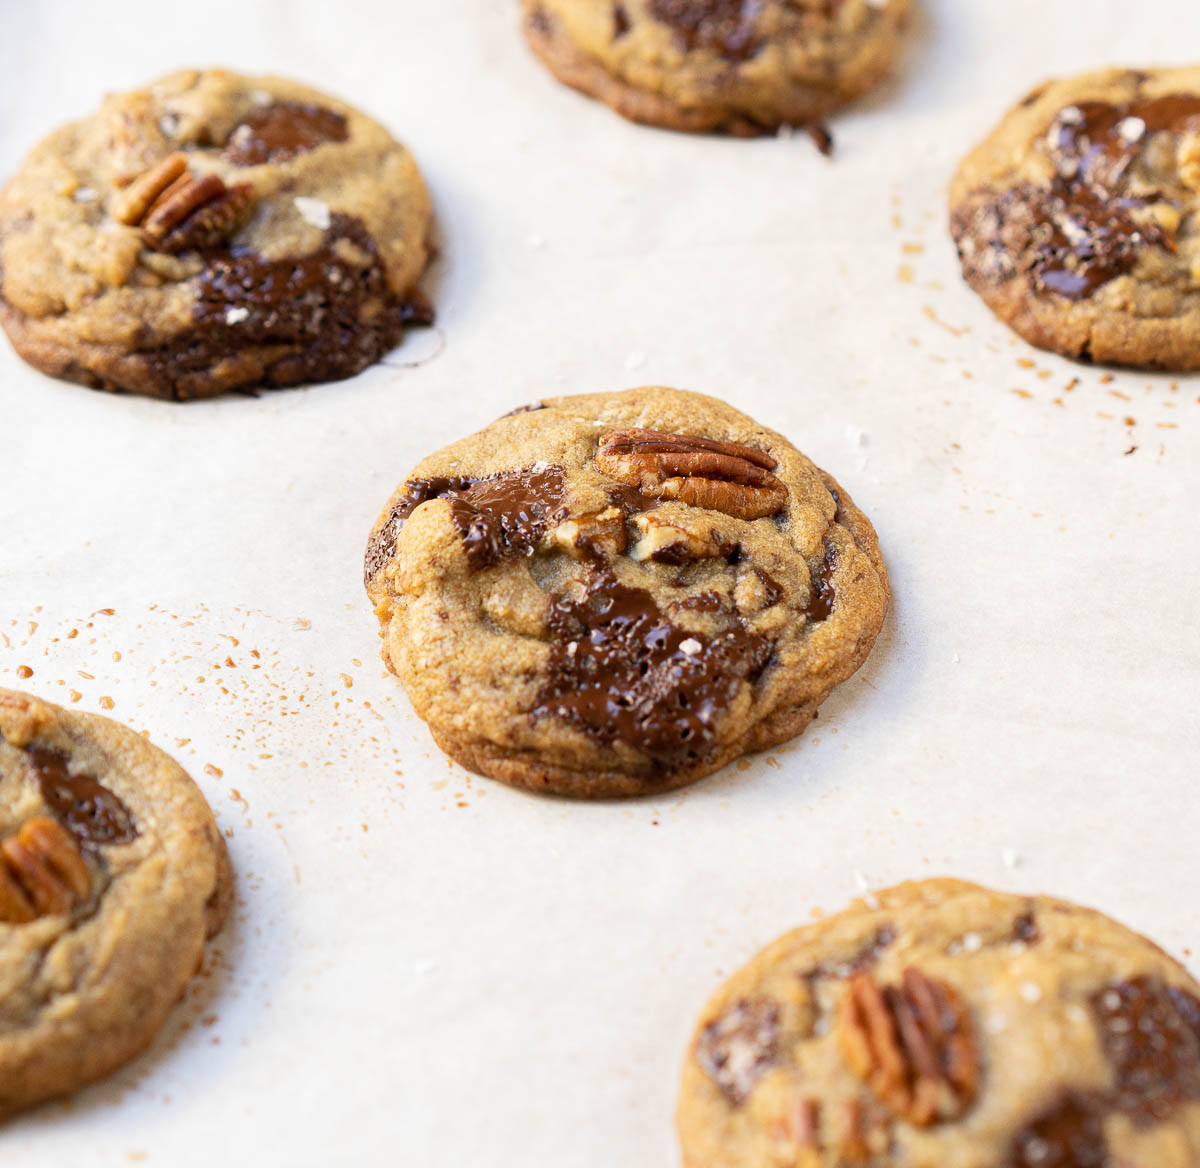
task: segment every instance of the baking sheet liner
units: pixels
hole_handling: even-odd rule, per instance
[[[234,1163],[593,1168],[677,1163],[672,1117],[679,1066],[697,1011],[719,980],[780,932],[892,881],[945,873],[1097,904],[1185,957],[1197,940],[1198,568],[1200,381],[1080,367],[1025,347],[962,287],[944,225],[945,190],[957,158],[1036,80],[1116,61],[1168,63],[1200,39],[1200,9],[1171,0],[1073,0],[926,0],[895,82],[833,122],[837,157],[825,161],[804,135],[748,143],[638,129],[554,83],[523,47],[509,1],[159,4],[0,0],[0,172],[10,173],[42,134],[94,108],[100,95],[194,63],[285,74],[338,93],[383,120],[415,150],[437,202],[442,256],[430,280],[440,323],[350,383],[182,406],[95,393],[41,377],[0,344],[0,682],[125,720],[181,760],[202,784],[227,834],[238,875],[237,911],[201,978],[150,1053],[103,1085],[5,1127],[4,1161],[29,1166]],[[394,486],[422,456],[529,399],[657,382],[716,393],[787,435],[839,479],[878,526],[896,603],[872,658],[800,740],[663,800],[584,806],[512,792],[450,766],[383,667],[360,572],[367,531]]]

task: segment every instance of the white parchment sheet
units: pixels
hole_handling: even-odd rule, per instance
[[[183,405],[93,393],[37,374],[0,342],[0,682],[125,720],[181,760],[203,787],[227,833],[238,876],[237,911],[211,962],[153,1051],[107,1083],[4,1128],[4,1165],[403,1165],[413,1168],[659,1168],[677,1163],[672,1117],[679,1068],[696,1013],[719,981],[780,932],[845,904],[865,887],[944,873],[1100,905],[1181,955],[1200,945],[1197,766],[1200,755],[1200,380],[1076,367],[1018,342],[961,284],[945,228],[944,195],[957,158],[1043,76],[1113,63],[1177,62],[1200,43],[1200,5],[1166,0],[926,0],[897,80],[833,123],[838,155],[827,162],[804,136],[746,142],[638,129],[551,81],[518,36],[515,0],[205,0],[205,4],[0,0],[0,173],[7,175],[45,132],[94,108],[101,95],[195,63],[292,75],[371,111],[412,147],[435,195],[443,253],[431,280],[440,322],[346,384]],[[654,381],[718,394],[785,434],[840,479],[877,526],[894,585],[895,605],[872,658],[799,741],[658,801],[582,805],[519,794],[450,766],[378,660],[376,625],[360,583],[365,536],[390,492],[421,456],[542,394],[615,389]]]

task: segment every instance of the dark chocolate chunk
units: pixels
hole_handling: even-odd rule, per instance
[[[54,751],[35,747],[28,750],[29,761],[37,777],[42,797],[53,815],[61,822],[84,844],[101,845],[116,845],[129,843],[139,835],[131,814],[119,797],[88,775],[71,773],[68,768],[68,757]]]
[[[642,494],[636,486],[618,482],[610,482],[605,484],[605,489],[610,503],[624,512],[627,517],[655,509],[659,504],[659,500],[649,498]]]
[[[562,718],[604,743],[620,742],[639,750],[660,767],[685,766],[706,757],[719,716],[744,683],[755,681],[769,660],[770,642],[736,626],[704,640],[675,626],[657,605],[649,592],[621,584],[609,570],[594,573],[580,601],[561,596],[552,600],[549,621],[553,637],[549,680],[538,696],[533,715]]]
[[[754,568],[753,573],[763,586],[765,594],[764,608],[769,608],[781,602],[785,596],[784,590],[772,576],[760,569]]]
[[[463,540],[468,560],[475,570],[490,567],[509,555],[530,554],[550,524],[560,516],[564,487],[562,467],[552,466],[507,473],[474,484],[452,501],[452,518]]]
[[[345,117],[325,107],[290,101],[277,101],[259,108],[235,128],[223,152],[223,157],[237,166],[248,166],[285,160],[327,142],[344,142],[348,136],[348,125]]]
[[[845,961],[820,964],[804,971],[801,976],[810,981],[831,977],[838,980],[845,980],[871,969],[876,965],[883,954],[895,942],[897,934],[891,925],[884,925],[878,929],[872,937],[860,950]]]
[[[1200,1099],[1200,1000],[1189,992],[1167,985],[1154,977],[1141,977],[1107,987],[1093,996],[1091,1003],[1104,1051],[1117,1079],[1113,1105],[1139,1124],[1146,1125],[1168,1119],[1179,1105]]]
[[[677,603],[675,607],[685,610],[714,613],[724,611],[725,605],[720,594],[712,591],[705,591],[685,598]]]
[[[767,1000],[741,1000],[732,1010],[704,1028],[696,1042],[695,1060],[733,1104],[740,1105],[745,1102],[758,1079],[771,1068],[777,1057],[781,1013],[777,1004]]]
[[[1103,1112],[1092,1097],[1081,1095],[1068,1095],[1031,1122],[1014,1136],[1003,1168],[1117,1168],[1110,1160],[1103,1125]]]
[[[1085,299],[1110,281],[1133,270],[1144,247],[1171,245],[1159,227],[1138,225],[1130,212],[1146,205],[1145,200],[1117,197],[1089,187],[1057,181],[1049,189],[1023,183],[960,208],[955,217],[955,232],[966,278],[975,288],[999,283],[1027,272],[1037,288],[1074,300]]]
[[[1037,289],[1076,301],[1088,298],[1110,281],[1133,270],[1144,249],[1157,246],[1174,251],[1174,242],[1155,222],[1138,223],[1133,213],[1150,205],[1162,195],[1131,196],[1127,178],[1154,133],[1177,132],[1200,122],[1200,95],[1178,94],[1115,105],[1102,102],[1083,102],[1060,111],[1047,134],[1058,175],[1047,185],[1023,183],[996,194],[982,193],[956,212],[954,229],[966,278],[976,289],[1028,273]]]
[[[1032,909],[1014,919],[1011,936],[1013,941],[1029,945],[1036,944],[1040,939],[1040,933],[1035,913]]]
[[[543,466],[511,471],[484,478],[462,476],[412,480],[407,485],[406,493],[393,507],[389,520],[373,537],[366,556],[365,575],[367,582],[387,561],[395,551],[395,541],[401,527],[416,508],[432,498],[450,499],[452,520],[462,538],[469,563],[476,571],[492,566],[509,555],[531,553],[549,525],[560,516],[564,488],[563,469],[557,466]]]
[[[613,39],[619,39],[628,33],[631,28],[631,23],[624,3],[616,3],[613,7],[613,22],[614,28]]]
[[[1049,140],[1061,177],[1114,190],[1135,162],[1152,133],[1182,131],[1192,119],[1200,118],[1200,95],[1175,94],[1162,97],[1115,105],[1102,102],[1083,102],[1060,111],[1051,128]]]
[[[753,56],[758,48],[756,34],[758,19],[763,9],[763,0],[649,0],[649,12],[653,18],[671,27],[681,48],[686,50],[705,49],[715,52],[732,61],[744,61]]]
[[[832,577],[836,564],[834,550],[827,545],[824,560],[811,581],[811,593],[808,605],[805,611],[810,623],[822,622],[828,619],[833,611],[836,600]]]
[[[390,293],[375,243],[358,218],[334,212],[320,248],[307,256],[268,262],[253,252],[218,250],[204,254],[208,265],[199,277],[190,340],[141,351],[152,373],[161,382],[161,396],[187,398],[191,378],[201,380],[224,360],[234,364],[259,350],[263,357],[247,373],[244,385],[277,387],[350,378],[397,346],[407,326],[430,323],[432,310],[421,300],[400,300]]]

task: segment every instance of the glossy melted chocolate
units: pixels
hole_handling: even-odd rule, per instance
[[[1192,119],[1200,118],[1200,95],[1176,94],[1117,105],[1100,102],[1083,102],[1061,111],[1051,129],[1050,140],[1061,177],[1114,189],[1140,154],[1150,135],[1162,132],[1181,132]]]
[[[733,61],[742,61],[751,58],[757,50],[756,27],[763,8],[763,0],[649,0],[649,12],[653,18],[671,27],[680,46],[683,50],[706,49]]]
[[[482,571],[510,555],[530,554],[548,527],[561,516],[565,474],[560,466],[542,466],[507,472],[481,479],[463,476],[411,480],[403,497],[395,504],[389,520],[373,538],[367,552],[365,574],[368,582],[394,554],[396,538],[405,521],[422,503],[439,497],[451,500],[451,518],[462,539],[470,567]]]
[[[973,237],[979,253],[973,262],[963,264],[969,282],[989,283],[1027,271],[1038,288],[1070,300],[1083,300],[1114,279],[1133,270],[1143,249],[1154,245],[1173,249],[1173,242],[1150,220],[1139,225],[1132,213],[1155,202],[1154,196],[1129,196],[1126,179],[1154,133],[1179,132],[1200,119],[1200,95],[1179,94],[1116,105],[1099,102],[1079,103],[1060,112],[1047,135],[1058,173],[1049,185],[1020,184],[962,212],[956,220],[956,235]]]
[[[1014,1137],[1003,1168],[1116,1168],[1109,1158],[1102,1117],[1091,1096],[1068,1095],[1034,1120]]]
[[[956,215],[956,236],[972,235],[979,249],[971,260],[964,259],[964,273],[971,284],[989,284],[1027,271],[1037,287],[1071,300],[1084,300],[1108,282],[1132,270],[1144,246],[1167,244],[1166,236],[1154,225],[1138,226],[1130,213],[1145,204],[1143,200],[1113,196],[1086,186],[1057,181],[1049,188],[1023,183],[987,200],[983,205],[965,208]]]
[[[818,571],[811,579],[812,591],[806,613],[810,623],[822,622],[828,619],[833,611],[836,597],[832,581],[832,577],[836,564],[834,552],[831,547],[827,547],[824,559]]]
[[[1200,1000],[1188,991],[1172,987],[1154,977],[1141,977],[1106,987],[1092,996],[1091,1005],[1101,1044],[1115,1077],[1112,1091],[1069,1094],[1015,1135],[1004,1168],[1118,1168],[1110,1155],[1104,1132],[1105,1117],[1119,1111],[1141,1129],[1169,1119],[1179,1106],[1200,1100]]]
[[[68,768],[68,758],[58,752],[36,747],[28,751],[29,762],[37,776],[42,797],[53,815],[61,822],[84,844],[101,845],[116,845],[129,843],[139,835],[131,814],[119,797],[88,775],[71,773]]]
[[[1167,1119],[1180,1104],[1200,1100],[1200,1000],[1185,990],[1171,987],[1155,978],[1141,977],[1109,987],[1093,996],[1092,1005],[1104,1051],[1116,1077],[1114,1105],[1141,1126]]]
[[[715,722],[744,682],[756,680],[769,659],[769,641],[735,627],[707,640],[676,627],[659,608],[649,592],[621,584],[609,570],[600,569],[594,572],[581,601],[559,596],[552,601],[549,622],[554,641],[550,661],[550,678],[540,693],[532,715],[562,718],[601,742],[627,744],[647,756],[659,767],[683,767],[704,758],[710,749]]]
[[[152,372],[161,380],[163,397],[186,397],[188,376],[199,376],[226,360],[233,362],[249,347],[270,349],[270,362],[263,376],[247,374],[247,385],[281,386],[338,380],[353,376],[398,345],[407,326],[431,323],[432,313],[422,301],[400,301],[390,293],[376,245],[358,218],[335,212],[321,246],[309,256],[269,262],[253,252],[221,249],[204,254],[208,266],[200,275],[189,340],[142,352]]]
[[[345,117],[325,107],[290,101],[276,101],[257,110],[235,128],[223,152],[223,157],[237,166],[249,166],[285,160],[327,142],[344,142],[348,136],[348,125]]]
[[[762,999],[741,1000],[731,1011],[704,1028],[697,1041],[694,1055],[698,1064],[735,1106],[744,1103],[758,1079],[770,1069],[777,1059],[780,1024],[780,1012],[777,1003]]]

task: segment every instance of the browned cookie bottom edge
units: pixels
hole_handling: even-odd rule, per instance
[[[615,769],[586,771],[559,766],[532,753],[506,751],[486,740],[461,738],[430,724],[429,729],[438,747],[466,770],[528,791],[584,799],[633,798],[660,794],[691,785],[713,774],[743,755],[761,752],[799,737],[818,714],[816,706],[806,705],[775,712],[737,742],[724,747],[704,762],[679,770],[648,771],[641,775]]]
[[[847,100],[843,94],[831,93],[817,97],[815,90],[811,106],[787,121],[779,119],[755,119],[747,113],[733,111],[722,105],[684,107],[659,94],[635,87],[621,80],[600,63],[575,47],[535,0],[523,0],[523,27],[530,47],[560,82],[603,103],[628,120],[644,125],[684,132],[728,134],[737,137],[757,137],[775,135],[785,126],[801,126],[818,121]]]
[[[36,321],[17,311],[0,294],[0,323],[18,355],[29,365],[54,378],[110,393],[129,393],[173,401],[201,400],[237,392],[246,393],[347,380],[376,364],[399,346],[410,328],[432,325],[435,311],[423,294],[415,290],[390,304],[382,322],[373,322],[363,330],[373,334],[368,344],[351,354],[343,348],[334,364],[314,370],[307,358],[310,347],[289,344],[249,344],[224,352],[214,351],[206,363],[190,370],[181,366],[197,362],[196,338],[184,331],[171,343],[152,350],[127,351],[118,346],[84,341],[64,345],[40,336]]]

